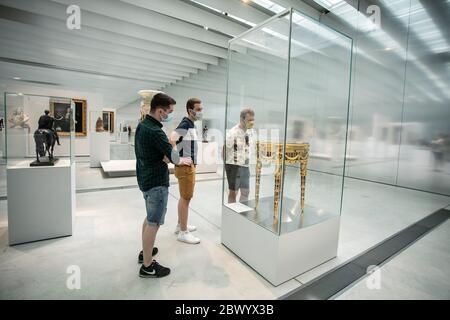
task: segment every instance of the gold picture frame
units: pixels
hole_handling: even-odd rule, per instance
[[[71,131],[74,130],[75,132],[75,136],[87,136],[87,101],[84,99],[71,99],[75,105],[74,115],[72,123],[69,123],[67,113],[70,109],[71,102],[66,99],[50,99],[50,110],[52,114],[55,119],[55,129],[59,127],[58,135],[63,136],[69,136]]]

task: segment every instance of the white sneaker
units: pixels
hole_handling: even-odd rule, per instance
[[[186,232],[181,231],[178,235],[177,240],[183,242],[190,244],[196,244],[200,243],[200,239],[192,235],[189,231],[184,231]]]
[[[187,228],[188,231],[191,232],[196,231],[196,226],[190,225],[188,225]],[[178,223],[174,232],[176,234],[178,234],[180,231],[180,226]]]

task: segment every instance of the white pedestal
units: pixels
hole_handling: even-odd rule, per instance
[[[29,167],[30,161],[23,161],[13,166],[7,166],[8,222],[9,244],[11,245],[59,237],[72,235],[73,217],[75,210],[75,164],[71,165],[69,160],[61,159],[52,167]]]
[[[128,132],[120,132],[120,143],[123,143],[124,144],[129,142],[129,139]]]
[[[5,146],[5,129],[2,129],[2,131],[0,131],[0,158],[2,158],[6,157],[5,151],[6,153]]]
[[[104,172],[110,177],[114,177],[135,176],[136,174],[136,160],[111,160],[109,161],[101,162],[101,166]],[[168,163],[169,173],[173,173],[174,169],[174,165],[172,163]]]
[[[8,158],[23,158],[28,155],[29,141],[29,136],[28,129],[20,128],[8,128],[7,135],[7,139],[8,155],[7,153]]]
[[[101,167],[101,161],[110,161],[110,136],[108,132],[92,132],[90,136],[90,168],[96,168]]]
[[[207,143],[201,142],[203,143],[199,143],[199,147],[197,161],[198,163],[196,169],[196,173],[213,173],[217,172],[218,166],[218,142],[211,142]]]
[[[107,161],[101,162],[101,166],[104,172],[110,177],[136,176],[136,160],[109,160],[111,161]]]
[[[337,252],[340,217],[336,216],[324,221],[291,232],[278,235],[264,228],[229,208],[222,206],[222,243],[271,283],[277,286],[335,257]]]

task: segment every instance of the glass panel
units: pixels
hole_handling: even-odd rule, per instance
[[[285,157],[284,185],[282,198],[281,233],[289,232],[315,224],[340,214],[345,157],[351,65],[352,40],[308,17],[294,11],[292,24],[288,106]]]
[[[225,206],[267,229],[275,233],[279,233],[279,226],[274,219],[274,200],[275,186],[274,173],[277,167],[276,162],[264,162],[260,169],[259,181],[255,178],[256,170],[256,142],[270,143],[283,146],[287,87],[287,69],[289,49],[289,12],[285,12],[269,20],[261,26],[255,28],[230,42],[227,100],[225,127],[226,131],[225,144],[224,197],[223,201]],[[254,111],[241,113],[244,109]],[[275,209],[275,215],[278,215],[279,208]],[[255,127],[249,129],[253,122]],[[281,192],[280,185],[276,191]]]
[[[7,120],[5,117],[5,109],[4,100],[3,98],[2,104],[0,108],[0,165],[2,165],[6,164],[6,136],[5,131],[6,133],[5,125],[6,127]],[[3,171],[3,166],[1,170],[0,175],[2,175]]]
[[[73,145],[76,124],[73,116],[75,113],[75,105],[72,98],[42,96],[17,93],[5,93],[6,145],[7,163],[8,167],[15,166],[22,166],[69,165],[73,162],[74,150]]]
[[[111,148],[111,152],[110,154],[111,160],[135,160],[134,143],[134,136],[139,120],[132,120],[118,119],[118,123],[116,132],[112,135],[117,137],[114,142],[110,144]]]
[[[349,147],[347,153],[350,159],[347,163],[347,172],[348,176],[396,185],[401,125],[406,53],[409,12],[409,0],[399,1],[359,1],[359,12],[357,12],[357,34],[355,56],[351,122],[351,128],[349,132]],[[370,12],[369,5],[375,5],[380,8],[381,20],[379,25],[374,24]]]
[[[404,109],[401,135],[401,141],[398,176],[398,185],[450,195],[450,70],[450,66],[447,60],[440,58],[450,51],[450,42],[442,36],[447,32],[443,28],[448,28],[448,21],[441,21],[439,16],[430,16],[428,12],[438,9],[443,3],[431,1],[427,2],[423,1],[413,0],[411,6],[406,72]],[[447,11],[450,12],[450,4],[446,3]]]

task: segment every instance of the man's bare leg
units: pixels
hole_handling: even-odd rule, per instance
[[[188,215],[188,214],[190,199],[188,200],[180,197],[178,204],[178,222],[180,226],[180,230],[183,231],[187,231]]]
[[[143,263],[144,267],[148,267],[152,262],[152,254],[153,248],[155,241],[156,235],[159,228],[159,225],[148,225],[146,221],[144,226],[143,224],[142,242],[144,261]]]
[[[231,190],[229,190],[228,199],[228,203],[235,203],[236,201],[236,199],[237,191]]]
[[[249,189],[240,189],[240,201],[241,203],[244,202],[248,201],[248,198],[250,191]]]

